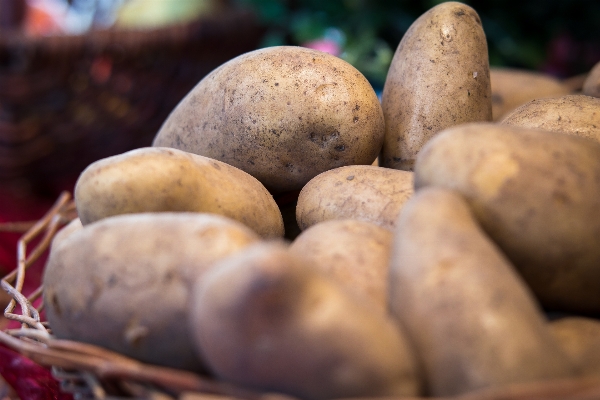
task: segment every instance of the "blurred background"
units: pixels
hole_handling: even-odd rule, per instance
[[[239,3],[256,10],[267,31],[261,42],[262,46],[288,44],[316,46],[334,51],[362,71],[376,87],[382,86],[393,54],[404,33],[415,19],[430,8],[442,2],[437,0],[342,0],[338,1],[304,0],[277,1],[273,0],[238,0]],[[542,71],[563,78],[586,72],[600,59],[600,0],[557,0],[553,1],[537,0],[520,1],[510,0],[474,0],[463,2],[473,7],[481,17],[488,41],[490,64],[496,66],[508,66]]]

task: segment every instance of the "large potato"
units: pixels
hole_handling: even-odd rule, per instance
[[[110,216],[129,213],[174,211],[205,212],[219,214],[242,222],[264,237],[279,237],[284,235],[283,221],[280,211],[272,196],[261,183],[247,173],[222,162],[171,148],[152,148],[134,150],[94,162],[83,171],[78,180],[75,189],[75,197],[77,208],[81,221],[84,225]]]
[[[388,274],[392,235],[391,231],[369,222],[349,219],[345,220],[331,220],[322,222],[312,226],[300,234],[292,243],[289,251],[303,257],[311,264],[345,286],[350,291],[366,299],[373,301],[383,312],[387,312],[388,298]]]
[[[401,171],[373,166],[347,166],[327,171],[317,176],[307,183],[300,193],[296,209],[296,220],[302,230],[320,222],[335,219],[356,219],[374,223],[388,229],[393,229],[403,205],[413,193],[413,173],[409,171]]]
[[[326,53],[304,48],[283,46],[261,49],[240,56],[226,63],[204,78],[175,108],[155,137],[154,145],[177,148],[225,162],[243,170],[254,176],[273,192],[298,190],[314,176],[329,169],[346,165],[372,163],[381,149],[384,132],[384,121],[380,104],[374,91],[364,76],[347,62]]]
[[[282,244],[262,243],[253,246],[220,262],[195,286],[193,294],[191,327],[198,350],[211,369],[220,379],[264,391],[274,391],[314,400],[349,397],[372,396],[413,396],[418,393],[420,382],[412,351],[401,332],[387,315],[377,311],[369,301],[365,302],[348,294],[341,286],[314,268],[303,258],[293,254]]]
[[[491,120],[491,94],[487,42],[479,17],[471,7],[457,2],[445,2],[431,9],[416,20],[405,34],[396,51],[389,70],[383,90],[382,105],[386,123],[384,144],[380,161],[381,166],[405,170],[412,170],[417,153],[432,136],[447,127],[466,122]]]
[[[600,377],[600,320],[596,319],[581,317],[565,317],[550,323],[550,329],[565,352],[570,358],[572,363],[579,369],[579,373],[584,376],[595,376]]]
[[[400,217],[394,239],[390,271],[390,302],[392,311],[405,327],[424,366],[429,394],[433,396],[450,396],[485,387],[499,387],[507,384],[565,377],[575,373],[566,356],[560,351],[533,296],[507,260],[481,229],[472,215],[465,200],[458,193],[438,188],[429,188],[418,191],[407,203]]]
[[[45,308],[53,334],[60,338],[82,341],[105,347],[145,362],[199,371],[203,365],[194,353],[187,327],[189,293],[193,282],[204,274],[217,260],[234,253],[259,240],[258,236],[242,224],[219,215],[192,213],[148,213],[113,216],[85,226],[66,237],[52,248],[43,279]]]
[[[600,98],[581,95],[569,95],[565,96],[533,100],[519,107],[504,117],[500,123],[508,125],[565,133],[588,138],[600,142]]]
[[[532,71],[508,68],[499,68],[497,67],[490,70],[492,97],[492,108],[493,120],[499,120],[508,113],[521,105],[526,103],[532,100],[541,98],[563,96],[571,93],[570,87],[552,76],[538,72]]]
[[[432,139],[419,155],[415,170],[415,190],[427,186],[438,186],[457,190],[465,196],[482,227],[508,256],[546,308],[557,310],[593,313],[600,313],[600,212],[600,143],[570,135],[489,123],[491,124],[469,124],[448,129]]]

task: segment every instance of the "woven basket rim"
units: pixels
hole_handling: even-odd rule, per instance
[[[191,37],[201,38],[207,36],[212,36],[230,28],[234,24],[238,24],[244,22],[258,25],[255,13],[248,9],[239,7],[223,7],[210,14],[203,15],[189,22],[179,23],[153,28],[133,28],[111,27],[104,29],[92,29],[82,34],[61,34],[42,36],[29,36],[20,31],[0,32],[0,50],[25,50],[48,49],[54,51],[66,50],[71,51],[83,48],[108,48],[116,46],[123,50],[130,48],[138,48],[163,43],[178,42]]]

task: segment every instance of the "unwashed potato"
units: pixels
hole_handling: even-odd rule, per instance
[[[306,259],[309,263],[327,274],[352,292],[366,299],[370,300],[380,308],[382,312],[387,312],[388,296],[388,275],[392,236],[391,231],[369,222],[349,219],[345,220],[331,220],[322,222],[312,226],[300,234],[292,243],[289,251]]]
[[[258,179],[272,192],[299,190],[312,178],[323,171],[346,165],[371,164],[381,149],[384,132],[384,121],[380,103],[372,87],[363,75],[348,63],[333,55],[301,47],[283,46],[265,48],[244,54],[224,64],[205,77],[175,108],[155,137],[154,146],[173,147],[222,161],[244,170]]]
[[[450,126],[467,122],[491,120],[491,94],[487,43],[479,16],[470,6],[457,2],[444,2],[426,12],[413,23],[400,42],[390,66],[383,90],[382,105],[386,123],[385,139],[380,160],[380,166],[412,171],[416,156],[424,144],[438,132]]]
[[[134,150],[94,162],[83,171],[78,180],[75,189],[75,200],[80,219],[84,225],[110,216],[129,213],[178,211],[215,213],[240,221],[264,237],[280,237],[284,235],[283,221],[280,211],[272,196],[261,183],[247,173],[222,162],[171,148],[158,148],[149,147]]]
[[[500,387],[508,384],[566,377],[575,373],[566,356],[560,351],[532,294],[504,256],[482,230],[471,213],[465,200],[458,193],[438,188],[427,188],[419,191],[407,203],[400,216],[394,239],[390,270],[390,302],[392,311],[405,328],[423,363],[429,396],[451,396],[486,387]]]
[[[85,226],[70,235],[53,247],[43,278],[45,307],[48,320],[56,337],[95,344],[149,363],[198,371],[204,367],[193,351],[187,325],[190,285],[206,273],[216,261],[258,241],[259,237],[248,228],[240,223],[218,215],[194,213],[144,213],[113,216]]]
[[[344,288],[310,265],[308,261],[289,252],[284,244],[260,243],[220,262],[195,286],[193,294],[191,328],[199,353],[219,379],[258,390],[279,392],[310,400],[367,396],[414,396],[419,392],[420,381],[412,351],[401,332],[388,316],[377,311],[372,304],[351,296]]]
[[[582,317],[565,317],[550,323],[550,329],[565,352],[570,357],[571,361],[579,370],[581,375],[586,376],[595,376],[600,377],[600,320]]]
[[[600,142],[600,98],[581,95],[569,95],[565,96],[533,100],[517,108],[502,119],[501,124],[565,133],[588,138]]]
[[[557,79],[549,75],[539,72],[508,68],[501,68],[495,67],[490,70],[492,97],[492,112],[494,121],[499,120],[508,113],[523,104],[535,99],[563,96],[571,93],[571,88]]]
[[[582,93],[585,95],[596,97],[600,97],[600,62],[598,62],[592,69],[583,84]]]
[[[413,193],[413,173],[409,171],[401,171],[373,166],[346,166],[325,172],[317,176],[307,183],[300,193],[296,209],[296,219],[300,228],[304,230],[317,223],[333,219],[356,219],[374,223],[389,230],[393,228],[403,205]]]
[[[432,185],[456,190],[465,196],[482,227],[512,261],[543,304],[548,310],[582,313],[600,313],[600,307],[600,204],[600,144],[591,140],[564,134],[489,123],[453,127],[441,133],[429,142],[419,156],[415,170],[415,190]]]
[[[62,241],[68,237],[73,233],[79,230],[83,227],[80,218],[75,218],[61,229],[57,232],[52,241],[51,245],[51,249],[59,245]]]

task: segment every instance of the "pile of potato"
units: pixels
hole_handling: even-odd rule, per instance
[[[180,102],[157,134],[153,145],[92,163],[81,175],[74,190],[79,217],[55,237],[44,277],[44,301],[52,331],[55,336],[97,344],[149,363],[209,374],[217,379],[265,392],[277,392],[311,400],[368,396],[451,396],[482,388],[581,376],[600,376],[600,244],[600,99],[543,84],[539,95],[525,85],[503,83],[494,92],[494,74],[490,74],[485,34],[477,12],[463,3],[447,2],[434,7],[416,20],[398,46],[380,102],[362,74],[339,58],[306,48],[274,47],[243,54],[211,72]],[[294,215],[302,232],[296,239],[283,233],[289,216],[275,200],[300,190]],[[492,104],[498,104],[517,109],[500,120]],[[502,80],[520,82],[523,72],[501,71]]]

